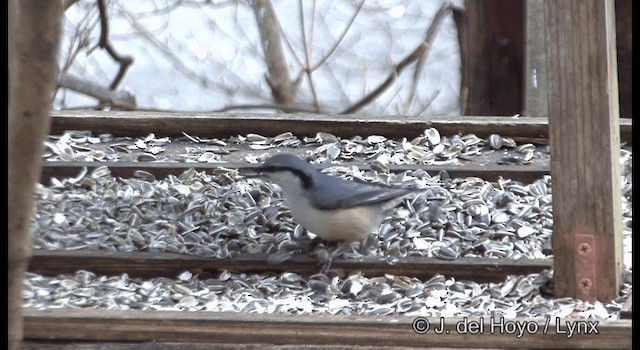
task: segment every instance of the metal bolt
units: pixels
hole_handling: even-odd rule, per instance
[[[588,243],[580,243],[578,247],[578,252],[579,254],[584,256],[592,253],[593,249],[592,248]]]
[[[593,285],[593,283],[591,279],[584,277],[586,278],[582,278],[579,282],[580,287],[583,291],[587,291],[591,289]]]

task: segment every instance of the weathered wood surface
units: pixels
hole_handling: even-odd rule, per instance
[[[525,2],[526,28],[525,35],[526,39],[525,56],[525,69],[523,72],[523,83],[525,95],[525,110],[524,114],[528,117],[535,117],[548,118],[547,74],[546,61],[546,44],[544,20],[544,0],[528,0]]]
[[[114,275],[126,273],[133,277],[152,278],[161,276],[173,278],[185,270],[203,276],[217,276],[218,271],[227,270],[242,272],[293,272],[308,275],[319,273],[321,266],[316,258],[311,256],[298,254],[281,264],[268,264],[268,255],[264,254],[241,255],[230,259],[220,259],[171,253],[141,252],[117,252],[90,250],[61,251],[35,250],[28,268],[30,272],[46,275],[56,275],[64,273],[73,273],[78,270],[86,270],[97,274]],[[358,261],[339,259],[334,259],[330,268],[348,271],[359,271],[368,276],[380,276],[387,274],[408,276],[426,279],[438,274],[459,279],[471,280],[480,282],[487,281],[495,282],[502,281],[509,275],[526,275],[532,273],[539,273],[553,266],[553,259],[495,259],[461,258],[454,260],[420,257],[400,258],[396,264],[388,264],[383,257],[365,257]]]
[[[426,117],[335,115],[283,114],[243,114],[219,113],[213,114],[150,112],[51,111],[52,121],[51,131],[53,135],[60,134],[67,130],[90,130],[95,133],[109,133],[119,136],[145,136],[152,132],[159,136],[181,137],[185,133],[202,137],[226,137],[252,133],[259,133],[266,136],[273,136],[289,131],[299,136],[315,136],[318,131],[328,132],[341,137],[366,136],[376,134],[392,138],[413,137],[420,135],[428,128],[434,127],[444,136],[473,133],[483,138],[495,133],[510,137],[518,137],[524,142],[539,142],[538,139],[548,139],[548,124],[545,118],[511,117],[471,117],[467,116],[445,117]],[[622,120],[621,124],[623,140],[631,141],[631,120]]]
[[[554,285],[556,297],[572,296],[591,301],[597,300],[608,301],[618,296],[622,278],[622,220],[620,186],[620,140],[615,42],[614,2],[603,0],[572,0],[568,1],[546,1],[544,6],[546,23],[549,114],[550,121],[551,167],[553,182],[554,232],[552,245],[555,257],[563,257],[555,260]]]
[[[424,349],[424,346],[408,347],[400,347],[392,346],[388,347],[374,346],[346,345],[339,345],[297,344],[293,345],[285,344],[267,344],[263,343],[247,342],[241,344],[235,343],[221,343],[187,342],[163,342],[153,341],[131,342],[115,342],[65,341],[55,340],[51,341],[41,340],[31,340],[23,343],[22,350],[116,350],[137,350],[141,349],[148,350],[208,350],[212,349],[223,350],[365,350],[394,349],[409,350]],[[460,348],[446,347],[428,347],[432,350],[454,350]],[[487,348],[469,347],[465,347],[465,349],[477,350]]]
[[[490,324],[498,324],[501,319],[483,318],[425,318],[432,325],[425,334],[415,333],[412,327],[416,318],[408,316],[378,316],[374,317],[330,315],[309,315],[302,317],[298,315],[163,311],[69,309],[37,310],[28,307],[25,311],[25,337],[30,340],[54,340],[151,342],[254,343],[300,345],[368,346],[387,347],[466,347],[470,346],[497,348],[583,348],[616,349],[631,347],[631,320],[601,321],[594,325],[598,333],[586,332],[593,329],[582,321],[585,332],[567,337],[567,325],[563,319],[550,319],[548,326],[545,319],[517,319],[520,323],[538,330],[519,337],[514,333],[501,332]],[[460,332],[466,323],[476,322],[483,325],[485,331],[472,334],[468,326],[466,332]],[[442,334],[436,334],[435,329],[441,327],[441,321],[444,325]]]
[[[60,42],[63,12],[62,1],[22,0],[8,1],[8,116],[4,118],[7,122],[8,166],[8,216],[7,251],[8,273],[8,349],[19,349],[23,336],[22,301],[24,276],[33,246],[33,240],[30,232],[35,200],[34,194],[42,163],[43,142],[49,133],[50,117],[48,112],[51,107],[52,97],[56,87],[55,78],[58,72],[58,50]]]

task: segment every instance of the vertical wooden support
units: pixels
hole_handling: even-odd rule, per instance
[[[20,343],[23,335],[22,302],[22,287],[32,248],[31,221],[34,204],[35,186],[40,176],[44,146],[43,141],[50,130],[50,115],[52,95],[56,85],[57,65],[57,56],[63,6],[62,0],[12,0],[9,4],[10,17],[9,30],[9,58],[8,169],[8,309],[8,332],[10,349],[21,349]]]
[[[525,11],[526,28],[525,35],[526,39],[525,50],[525,65],[524,78],[525,100],[524,116],[548,118],[547,86],[546,45],[544,13],[544,0],[527,0]]]
[[[554,262],[554,285],[556,297],[574,296],[587,301],[607,301],[617,297],[622,279],[622,225],[619,158],[620,142],[614,11],[613,0],[569,0],[565,1],[545,0],[546,47],[548,78],[548,93],[554,228],[553,242]]]
[[[461,107],[463,115],[501,115],[510,116],[523,112],[524,100],[523,96],[524,46],[524,14],[525,2],[521,0],[516,1],[486,0],[465,0],[465,14],[462,18],[454,13],[454,18],[458,27],[461,55],[462,76],[461,81]]]

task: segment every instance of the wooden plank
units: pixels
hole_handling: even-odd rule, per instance
[[[32,340],[23,342],[22,350],[29,350],[137,350],[141,349],[148,350],[209,350],[213,348],[220,350],[367,350],[390,349],[413,350],[424,349],[424,346],[410,347],[384,346],[337,345],[305,344],[273,344],[246,342],[241,344],[235,343],[221,343],[187,342],[161,342],[157,341],[139,342],[103,342],[51,340]],[[455,350],[460,348],[444,347],[428,347],[432,350]],[[483,349],[487,348],[468,347],[464,349],[476,350]]]
[[[473,133],[481,137],[496,133],[509,137],[519,137],[524,140],[548,139],[548,124],[545,118],[519,118],[487,116],[480,117],[466,116],[421,118],[398,116],[320,115],[298,114],[241,114],[219,113],[202,114],[192,113],[97,111],[51,111],[52,119],[51,134],[56,135],[68,130],[90,130],[96,133],[109,133],[119,136],[145,136],[152,132],[160,136],[182,137],[182,132],[203,137],[226,137],[250,133],[258,133],[268,136],[274,136],[284,132],[290,131],[299,136],[313,136],[320,131],[332,133],[340,137],[367,136],[373,134],[383,135],[391,138],[414,137],[423,133],[426,128],[435,127],[445,136]],[[631,144],[631,119],[621,120],[621,134],[624,140]]]
[[[171,174],[178,175],[190,168],[209,173],[221,167],[229,169],[238,169],[241,175],[254,175],[259,164],[254,164],[243,162],[215,163],[186,163],[164,162],[56,162],[44,162],[40,180],[41,184],[48,184],[52,177],[60,178],[77,176],[83,167],[87,168],[90,172],[97,167],[108,166],[113,176],[128,178],[133,177],[136,170],[141,170],[149,172],[157,178],[163,178]],[[433,176],[437,175],[441,171],[447,171],[451,178],[479,177],[488,181],[495,181],[501,177],[530,183],[550,173],[549,166],[523,165],[492,165],[463,164],[459,165],[389,165],[390,171],[396,173],[411,170],[423,169]],[[362,169],[369,169],[369,164],[357,163],[347,163],[348,166],[356,166]],[[323,164],[316,167],[323,169],[334,165]]]
[[[567,324],[558,318],[550,319],[548,326],[545,319],[526,319],[504,320],[526,325],[537,332],[527,333],[520,337],[513,333],[499,330],[500,319],[487,318],[418,318],[407,316],[380,316],[372,317],[332,315],[298,315],[166,311],[67,309],[37,310],[25,308],[25,338],[29,340],[45,339],[108,341],[172,342],[241,343],[247,342],[271,344],[398,347],[467,347],[470,343],[477,347],[506,348],[585,348],[614,349],[631,347],[631,320],[595,321],[577,321],[588,331],[594,326],[597,333],[587,332],[567,337]],[[417,334],[412,327],[425,319],[431,326],[425,334]],[[475,321],[485,329],[474,334],[468,326]],[[435,332],[436,328],[444,331],[441,335]]]
[[[590,301],[608,301],[617,297],[622,280],[622,223],[619,156],[620,150],[614,14],[613,2],[604,0],[572,0],[568,1],[545,1],[548,77],[548,88],[551,152],[551,166],[553,182],[554,225],[553,248],[555,258],[554,283],[556,297],[571,296]]]
[[[396,116],[324,115],[298,114],[242,114],[220,113],[206,114],[190,113],[95,111],[52,111],[52,134],[60,134],[66,130],[90,130],[96,133],[109,133],[120,136],[144,136],[153,131],[159,136],[184,136],[182,132],[203,137],[226,137],[250,133],[259,133],[266,136],[275,136],[284,132],[290,131],[299,136],[314,136],[318,131],[328,132],[341,137],[366,136],[376,134],[394,138],[413,137],[420,135],[428,128],[435,127],[445,136],[460,133],[474,133],[482,138],[497,132],[504,136],[514,136],[538,138],[546,135],[547,123],[542,120],[533,120],[529,118],[483,117],[449,117],[427,118]]]
[[[116,275],[123,273],[142,278],[151,278],[161,276],[174,278],[180,273],[186,270],[205,276],[217,275],[220,270],[229,270],[239,272],[293,272],[308,275],[318,273],[322,267],[314,257],[298,254],[281,264],[275,265],[268,264],[268,254],[242,255],[228,259],[220,259],[171,253],[143,252],[120,252],[84,250],[72,251],[59,251],[35,250],[27,271],[44,275],[56,275],[64,273],[73,273],[79,270],[88,270],[97,274]],[[401,275],[427,279],[436,274],[440,274],[451,277],[482,282],[492,282],[503,281],[507,275],[524,275],[541,272],[553,266],[553,259],[499,259],[459,258],[455,260],[446,260],[422,257],[410,257],[400,258],[396,264],[388,264],[383,257],[365,257],[358,261],[339,259],[334,259],[330,268],[348,271],[360,271],[369,276],[380,276],[386,274]]]

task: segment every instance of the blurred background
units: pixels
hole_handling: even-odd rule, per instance
[[[323,1],[243,1],[182,0],[128,1],[104,1],[109,44],[119,56],[132,59],[114,90],[126,99],[135,98],[135,109],[186,111],[318,112],[329,114],[343,112],[362,99],[372,98],[370,102],[354,112],[383,115],[460,115],[460,54],[456,27],[451,15],[442,16],[429,41],[430,45],[418,64],[409,65],[397,75],[396,67],[425,41],[426,35],[444,1],[369,1],[347,0]],[[98,45],[104,32],[96,0],[67,1],[63,22],[63,39],[60,59],[61,75],[69,78],[57,92],[54,105],[56,109],[96,108],[96,99],[85,93],[87,89],[111,86],[120,69],[120,64]],[[370,96],[388,78],[397,78],[381,92]],[[285,96],[275,96],[273,85],[277,91],[285,91]],[[451,5],[462,6],[462,1],[454,1]]]

